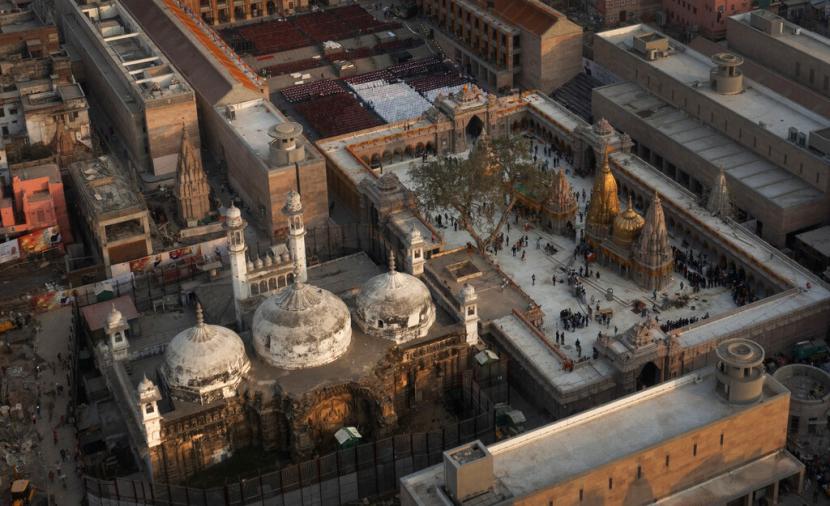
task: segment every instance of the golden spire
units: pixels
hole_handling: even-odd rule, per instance
[[[617,192],[617,183],[610,169],[607,152],[603,154],[602,168],[597,172],[594,182],[590,205],[587,214],[587,223],[592,226],[608,226],[612,224],[613,219],[619,212],[620,207]]]

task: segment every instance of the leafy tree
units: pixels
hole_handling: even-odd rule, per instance
[[[546,184],[545,174],[530,158],[530,142],[521,136],[506,136],[494,140],[482,134],[467,159],[444,157],[425,164],[411,166],[409,175],[414,185],[413,190],[424,207],[428,209],[449,209],[455,211],[459,226],[466,230],[475,242],[479,251],[484,253],[498,235],[518,200],[520,193],[536,193],[537,189]]]

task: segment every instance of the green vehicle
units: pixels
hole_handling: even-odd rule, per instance
[[[817,362],[821,362],[830,359],[830,349],[824,340],[806,340],[796,343],[793,347],[793,356],[795,361],[802,362],[808,361]]]

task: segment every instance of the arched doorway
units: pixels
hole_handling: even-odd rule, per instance
[[[484,128],[484,124],[482,120],[475,114],[468,123],[466,130],[467,135],[473,139],[477,139],[481,134]]]
[[[648,362],[642,368],[637,378],[636,390],[644,389],[653,386],[659,382],[660,378],[660,369],[652,362]]]
[[[589,146],[584,149],[582,168],[584,172],[589,174],[593,172],[596,167],[597,162],[595,153],[593,147]]]

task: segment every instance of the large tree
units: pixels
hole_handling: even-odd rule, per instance
[[[447,209],[455,211],[459,225],[470,234],[482,254],[499,234],[510,213],[516,204],[520,193],[535,193],[546,184],[546,178],[541,169],[532,161],[529,141],[521,136],[508,136],[492,139],[484,135],[477,141],[468,158],[442,157],[424,164],[416,164],[410,168],[410,178],[413,182],[414,191],[422,205],[428,209]]]

